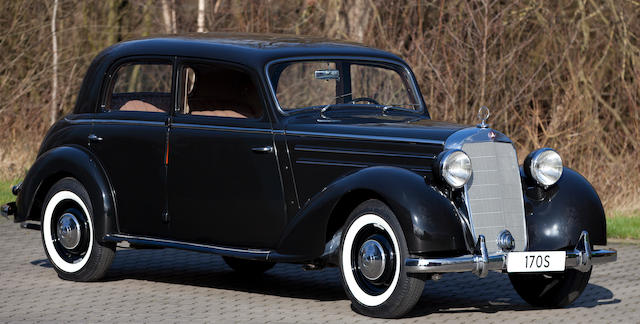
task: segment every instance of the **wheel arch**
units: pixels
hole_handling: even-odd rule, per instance
[[[335,181],[313,197],[296,215],[288,224],[276,250],[279,254],[291,256],[295,259],[316,258],[324,252],[325,245],[342,226],[353,209],[362,202],[371,199],[377,199],[383,202],[394,212],[401,226],[411,253],[455,253],[468,251],[459,215],[455,207],[448,198],[426,182],[423,177],[414,172],[399,167],[377,166],[359,170]]]
[[[590,183],[579,173],[565,166],[562,175],[558,182],[547,189],[543,189],[536,185],[530,186],[525,192],[524,198],[529,250],[558,250],[572,248],[578,243],[581,231],[586,230],[593,245],[607,245],[605,210],[597,193]],[[522,166],[520,170],[522,176],[526,178]]]
[[[56,182],[66,177],[72,177],[81,183],[89,193],[94,219],[96,238],[101,242],[105,234],[117,232],[116,206],[109,180],[101,165],[92,153],[83,147],[71,145],[56,147],[40,155],[28,172],[23,182],[23,188],[17,200],[18,210],[15,221],[22,221],[29,220],[40,221],[42,206],[47,193]]]
[[[42,210],[42,205],[50,188],[58,181],[67,177],[74,177],[73,174],[65,171],[59,171],[61,172],[54,173],[50,175],[46,178],[42,180],[35,190],[35,194],[33,195],[33,199],[28,210],[28,214],[26,216],[27,220],[39,221],[41,216]]]
[[[348,218],[350,213],[359,205],[364,202],[371,199],[376,199],[381,201],[386,204],[385,198],[377,192],[373,190],[360,188],[349,192],[345,194],[340,198],[331,212],[327,221],[325,240],[327,242],[343,227]]]

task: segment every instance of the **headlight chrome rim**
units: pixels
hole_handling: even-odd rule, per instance
[[[557,183],[557,181],[561,178],[563,170],[563,162],[561,156],[554,150],[550,148],[543,148],[534,151],[529,154],[525,160],[525,170],[528,176],[532,178],[537,183],[545,188],[547,188]]]
[[[439,177],[450,186],[455,189],[462,188],[471,179],[472,171],[471,161],[468,155],[464,151],[457,149],[452,150],[448,150],[441,153],[438,158],[438,165]]]

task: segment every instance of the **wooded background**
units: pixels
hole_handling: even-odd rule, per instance
[[[20,179],[34,159],[42,137],[53,120],[72,111],[85,69],[99,51],[119,41],[160,34],[196,32],[247,32],[310,35],[354,41],[393,52],[405,59],[413,68],[433,119],[476,125],[478,108],[483,104],[491,107],[490,125],[513,138],[521,162],[532,149],[548,146],[557,149],[567,166],[578,170],[593,183],[609,210],[640,209],[640,1],[627,0],[526,1],[454,0],[415,1],[347,0],[246,1],[230,0],[84,0],[2,0],[0,6],[0,158],[0,179]]]

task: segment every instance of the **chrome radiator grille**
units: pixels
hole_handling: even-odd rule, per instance
[[[510,231],[515,240],[515,252],[524,250],[526,243],[526,231],[522,191],[518,165],[515,150],[511,143],[487,142],[465,143],[461,148],[471,159],[473,175],[465,187],[466,200],[476,239],[481,234],[485,236],[487,247],[489,253],[500,251],[496,241],[499,233],[506,229]]]

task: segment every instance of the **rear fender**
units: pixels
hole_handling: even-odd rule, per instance
[[[92,153],[84,148],[77,146],[60,146],[52,149],[40,155],[28,172],[24,180],[22,189],[17,198],[17,213],[15,217],[16,222],[28,220],[40,221],[42,206],[45,197],[50,187],[59,180],[65,177],[72,177],[81,182],[89,194],[93,211],[96,237],[101,240],[107,233],[117,233],[116,212],[111,187],[102,167]]]
[[[353,208],[339,208],[346,205],[353,207],[365,200],[374,198],[381,200],[389,206],[401,224],[410,252],[414,254],[447,252],[451,254],[457,252],[466,253],[468,249],[461,222],[461,216],[450,200],[432,186],[428,185],[423,177],[411,171],[396,167],[379,166],[362,169],[335,181],[313,197],[297,214],[287,227],[276,251],[283,255],[296,256],[301,259],[319,257],[323,252],[327,241],[331,238],[333,229],[328,227],[328,223],[343,225]]]

